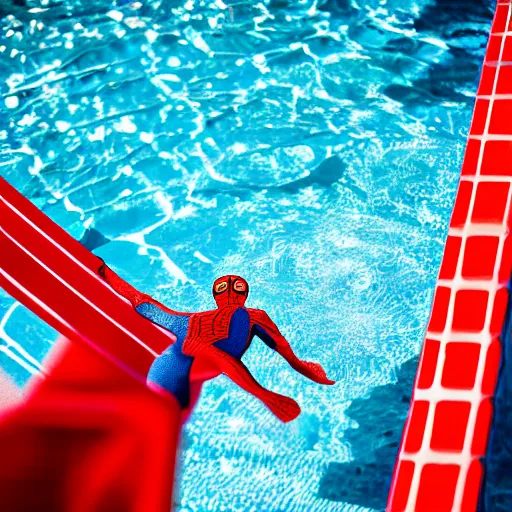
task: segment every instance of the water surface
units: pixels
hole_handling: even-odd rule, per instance
[[[416,1],[250,1],[30,2],[3,3],[0,27],[0,173],[71,234],[95,247],[94,232],[105,238],[96,250],[122,276],[176,310],[202,310],[214,307],[209,288],[214,278],[225,273],[241,273],[251,284],[250,306],[266,309],[302,358],[319,361],[339,384],[330,388],[316,385],[297,375],[262,343],[255,342],[245,360],[257,379],[270,389],[296,397],[304,411],[298,420],[283,426],[260,404],[223,377],[209,383],[185,432],[177,510],[181,512],[226,511],[305,512],[383,510],[386,490],[397,449],[450,216],[481,63],[492,15],[492,3]],[[5,294],[0,294],[0,365],[21,385],[30,377],[56,338],[55,333]]]

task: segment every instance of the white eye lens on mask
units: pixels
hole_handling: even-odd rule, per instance
[[[226,290],[227,288],[227,283],[225,282],[220,282],[222,283],[217,284],[215,288],[215,291],[218,293],[220,293]]]
[[[245,284],[242,282],[239,281],[234,284],[234,290],[242,292],[246,290]]]

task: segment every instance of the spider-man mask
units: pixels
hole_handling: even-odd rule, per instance
[[[243,306],[247,298],[249,291],[249,287],[247,281],[239,276],[229,275],[218,278],[214,283],[212,290],[213,295],[218,307],[222,307],[226,305],[236,305]]]

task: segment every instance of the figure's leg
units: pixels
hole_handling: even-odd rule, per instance
[[[203,383],[202,381],[191,381],[190,386],[190,395],[189,406],[185,409],[182,410],[181,415],[181,422],[183,425],[187,421],[192,413],[199,398],[202,389]]]
[[[190,372],[194,358],[183,353],[182,349],[183,341],[187,334],[189,317],[172,314],[164,311],[153,304],[144,302],[136,307],[137,312],[152,322],[172,332],[176,337],[176,342],[165,350],[153,363],[148,373],[147,380],[148,386],[158,392],[164,390],[174,395],[179,402],[182,408],[188,408],[190,400]]]
[[[157,358],[156,358],[149,371],[147,378],[148,386],[162,388],[175,396],[183,409],[189,407],[190,401],[190,371],[194,358],[186,355],[181,352],[181,348],[174,345],[170,347]]]
[[[137,312],[152,322],[166,329],[175,335],[177,339],[182,343],[188,333],[189,316],[173,314],[165,311],[159,307],[151,303],[145,302],[138,305],[135,309]]]
[[[202,356],[209,358],[218,368],[223,373],[245,390],[259,399],[280,419],[285,422],[295,419],[300,413],[300,407],[293,399],[273,392],[262,387],[253,377],[243,363],[215,346],[211,346],[201,351]]]
[[[218,376],[220,373],[216,365],[213,364],[211,360],[200,356],[195,357],[190,372],[190,398],[189,405],[186,409],[182,411],[182,423],[186,422],[192,413],[199,398],[204,382]]]

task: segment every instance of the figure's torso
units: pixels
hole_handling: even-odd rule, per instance
[[[240,357],[246,350],[250,335],[250,320],[248,312],[245,308],[237,306],[227,306],[214,310],[191,315],[188,333],[183,346],[184,353],[191,355],[195,355],[201,351],[201,349],[207,346],[214,345],[235,357]]]
[[[247,349],[250,342],[250,327],[251,327],[249,314],[245,308],[239,308],[233,312],[230,321],[228,337],[214,343],[215,346],[239,360]]]
[[[175,345],[187,355],[194,356],[199,354],[202,348],[213,345],[226,352],[236,358],[240,358],[248,347],[251,336],[251,323],[249,313],[244,307],[234,306],[227,306],[214,310],[188,315],[173,315],[166,312],[151,303],[142,303],[136,307],[137,312],[149,320],[172,332],[177,338]]]

